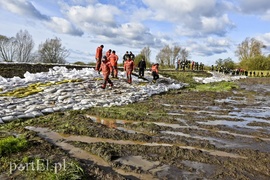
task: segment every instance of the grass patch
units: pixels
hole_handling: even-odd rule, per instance
[[[211,74],[203,71],[202,72],[186,71],[177,71],[173,70],[175,71],[167,71],[161,72],[162,75],[166,77],[170,77],[179,81],[185,83],[189,84],[189,87],[194,87],[199,84],[192,78],[195,77],[208,77],[212,76]]]
[[[196,86],[196,87],[190,89],[197,91],[213,91],[217,92],[226,91],[230,91],[230,90],[238,88],[238,86],[233,82],[227,82],[224,81],[220,82],[214,82],[206,84],[201,84]]]
[[[248,75],[250,77],[270,77],[270,70],[249,70]]]
[[[95,107],[88,110],[86,110],[86,112],[91,114],[92,115],[98,116],[106,118],[125,119],[140,121],[162,121],[167,115],[162,105],[158,103],[154,102],[152,102],[152,98],[149,99],[150,102],[140,102],[135,104],[131,104],[124,106],[117,107],[119,106],[105,108],[103,107]],[[152,115],[150,117],[149,113],[150,114]]]
[[[8,155],[12,153],[21,151],[26,148],[28,144],[26,139],[24,137],[20,137],[16,138],[16,137],[11,136],[9,137],[5,137],[7,138],[0,139],[0,156]]]

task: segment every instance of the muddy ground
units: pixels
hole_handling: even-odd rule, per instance
[[[270,179],[270,109],[270,78],[247,78],[236,82],[237,86],[229,91],[201,91],[188,88],[184,89],[171,91],[161,95],[156,95],[145,101],[120,107],[102,108],[93,108],[88,110],[60,112],[33,119],[14,122],[2,126],[0,130],[1,137],[10,135],[17,136],[22,133],[28,141],[28,146],[24,150],[1,157],[0,179],[117,179],[249,179]],[[37,164],[42,164],[42,168],[37,168]],[[18,168],[22,167],[28,165],[28,168]]]

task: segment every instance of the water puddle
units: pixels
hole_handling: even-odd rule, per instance
[[[220,103],[226,103],[230,104],[239,105],[246,104],[247,103],[247,99],[246,98],[242,98],[236,99],[233,97],[229,97],[225,99],[216,99],[215,102]]]
[[[138,134],[143,132],[136,131],[131,129],[129,129],[122,127],[116,127],[116,129],[130,134]]]
[[[266,138],[257,136],[248,135],[244,134],[234,133],[227,131],[218,130],[213,132],[218,133],[230,135],[232,135],[236,137],[240,137],[256,139],[260,139],[266,141],[270,141],[270,138]],[[166,133],[176,135],[187,137],[194,138],[198,138],[204,140],[217,140],[214,138],[209,138],[200,136],[196,136],[188,134],[187,134],[180,132],[166,131],[162,131],[162,133]],[[199,127],[197,126],[189,126],[187,123],[186,125],[188,126],[182,126],[178,125],[176,126],[172,126],[176,129],[191,129],[207,131],[214,131],[209,129]],[[181,119],[181,120],[178,121],[185,122],[187,121]],[[163,124],[164,123],[159,123],[161,124],[156,124],[162,126]],[[166,124],[164,122],[165,126]],[[230,120],[229,122],[231,122]]]
[[[160,163],[159,161],[149,161],[145,159],[141,156],[123,156],[125,157],[121,157],[115,160],[114,162],[118,162],[118,163],[126,165],[131,166],[138,168],[140,168],[144,171],[150,171],[148,170],[152,169],[157,166],[161,164]]]
[[[243,121],[237,121],[221,120],[207,120],[209,121],[202,122],[198,121],[200,122],[195,122],[199,124],[210,125],[216,126],[219,125],[223,125],[231,127],[236,126],[244,127],[247,126],[247,122]]]
[[[94,122],[97,123],[102,124],[110,128],[113,128],[127,133],[134,134],[144,133],[142,132],[130,129],[123,127],[123,125],[125,125],[127,123],[136,124],[140,122],[129,121],[125,120],[117,120],[113,119],[101,118],[97,116],[95,116],[85,115],[85,117],[90,119]]]
[[[166,123],[156,122],[152,122],[155,124],[159,126],[170,127],[174,129],[180,128],[183,127],[178,124],[172,124]]]
[[[270,141],[270,138],[266,138],[255,136],[242,134],[234,133],[226,131],[218,131],[216,132],[221,133],[231,135],[238,137],[252,138],[256,138],[266,141]]]
[[[209,143],[213,144],[218,147],[222,148],[223,147],[236,147],[240,146],[239,144],[230,142],[229,141],[216,138],[200,136],[196,135],[187,134],[180,132],[166,131],[162,131],[161,133],[173,135],[185,137],[201,140],[205,140],[210,142]]]
[[[228,126],[232,128],[234,127],[238,127],[252,129],[268,129],[267,127],[257,126],[253,126],[247,125],[252,122],[257,122],[270,123],[269,121],[256,118],[252,117],[246,117],[241,121],[237,121],[221,120],[213,120],[203,121],[198,121],[195,123],[206,125],[210,125],[214,126],[221,125]]]
[[[149,173],[155,174],[158,178],[159,179],[189,179],[193,177],[195,178],[199,178],[199,173],[194,174],[193,172],[190,172],[182,170],[175,166],[171,165],[164,165],[157,161],[149,161],[140,156],[125,156],[127,157],[122,157],[116,160],[115,162],[117,162],[123,165],[134,167],[137,169],[142,169],[140,170],[151,172]]]
[[[269,118],[270,116],[270,111],[269,107],[263,107],[259,108],[257,107],[256,109],[252,108],[244,108],[239,112],[233,112],[229,113],[229,115],[245,118],[249,117],[264,118]]]
[[[125,125],[127,123],[133,124],[137,124],[141,122],[132,121],[122,120],[118,120],[102,118],[88,115],[86,115],[86,117],[91,119],[94,122],[102,124],[107,126],[108,127],[117,129],[121,131],[133,134],[140,133],[144,133],[139,131],[130,129],[123,127],[119,127],[119,125]],[[151,123],[155,124],[159,126],[170,127],[176,129],[176,128],[180,128],[182,127],[178,124],[173,124],[158,122],[143,122],[149,124]]]
[[[182,161],[182,162],[184,165],[189,167],[195,169],[196,172],[194,173],[199,174],[204,174],[204,176],[209,177],[214,173],[212,172],[215,172],[217,168],[217,166],[209,164],[197,162],[185,160],[186,161]]]
[[[166,114],[169,114],[167,115],[174,116],[184,116],[186,114],[175,112],[171,112]]]

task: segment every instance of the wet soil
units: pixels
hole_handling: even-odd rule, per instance
[[[200,91],[185,89],[171,91],[161,95],[155,95],[146,101],[119,107],[97,108],[81,111],[73,111],[61,112],[25,121],[12,122],[1,131],[0,135],[7,134],[26,134],[27,139],[30,143],[27,150],[13,154],[7,157],[1,157],[1,161],[0,179],[27,179],[34,176],[19,170],[9,173],[9,161],[23,162],[23,157],[49,159],[53,162],[60,162],[64,160],[68,162],[76,162],[84,170],[76,175],[82,179],[255,179],[270,179],[270,97],[270,78],[247,78],[236,82],[239,88],[228,91],[215,92],[211,91]],[[69,171],[71,167],[67,167],[65,171]],[[41,175],[34,175],[41,179]]]

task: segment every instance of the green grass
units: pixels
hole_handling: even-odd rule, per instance
[[[197,91],[213,91],[217,92],[226,91],[230,91],[230,90],[238,88],[238,86],[233,82],[227,82],[224,81],[220,82],[216,82],[205,84],[201,84],[196,86],[196,87],[190,89]]]
[[[12,153],[21,151],[26,148],[28,144],[26,139],[24,137],[20,137],[16,138],[16,137],[11,136],[9,137],[5,137],[7,138],[0,139],[0,156],[8,155]]]
[[[250,75],[250,73],[249,73],[248,74],[249,77],[265,77],[270,77],[270,70],[248,70],[250,71],[248,72],[252,72],[252,74],[251,76]],[[253,72],[254,73],[255,71],[255,76],[254,76]],[[261,73],[263,73],[263,76],[262,75]]]
[[[185,83],[189,84],[189,87],[194,87],[199,84],[192,78],[195,77],[208,77],[212,76],[211,74],[203,71],[202,72],[186,71],[177,71],[174,70],[170,71],[166,71],[159,73],[166,77],[170,77],[179,81]]]

